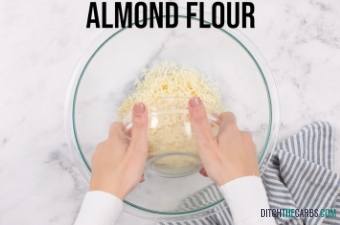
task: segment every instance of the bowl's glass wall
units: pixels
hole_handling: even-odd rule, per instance
[[[225,31],[217,29],[204,29],[198,28],[198,23],[194,21],[192,29],[186,29],[186,18],[180,18],[178,27],[174,29],[140,29],[134,28],[122,30],[114,34],[98,47],[81,70],[72,96],[73,110],[73,121],[74,135],[78,149],[83,155],[83,162],[89,166],[91,157],[97,143],[105,139],[110,125],[116,118],[115,112],[121,101],[131,89],[137,78],[141,76],[143,70],[164,61],[172,62],[199,70],[218,87],[221,92],[226,110],[231,111],[237,116],[237,121],[240,128],[249,131],[253,134],[257,149],[259,158],[266,147],[271,130],[271,101],[264,75],[253,57],[238,40],[237,38]],[[199,207],[192,209],[185,209],[180,207],[182,200],[195,192],[212,183],[209,179],[205,178],[198,174],[176,179],[162,178],[151,173],[146,175],[145,181],[141,184],[127,197],[126,202],[146,211],[167,214],[176,214],[197,211],[210,206],[221,200],[220,196],[212,202],[202,203]]]

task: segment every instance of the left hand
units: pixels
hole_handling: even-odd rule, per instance
[[[110,193],[122,199],[139,183],[143,176],[145,162],[147,158],[148,148],[147,134],[148,124],[147,109],[143,103],[138,103],[134,105],[133,112],[133,125],[131,131],[131,137],[129,138],[123,124],[117,122],[112,124],[108,138],[97,146],[92,159],[92,175],[90,183],[90,190],[97,190]]]

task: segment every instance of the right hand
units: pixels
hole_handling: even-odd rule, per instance
[[[259,176],[259,171],[256,154],[256,148],[249,133],[241,131],[237,126],[235,118],[233,114],[229,112],[225,112],[220,115],[218,120],[219,130],[217,137],[214,136],[210,125],[208,119],[205,108],[199,97],[192,97],[189,102],[189,111],[191,124],[198,146],[198,152],[207,175],[219,185],[222,185],[232,180],[245,176]]]

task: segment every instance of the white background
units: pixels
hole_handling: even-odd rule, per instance
[[[84,194],[88,186],[80,177],[79,171],[72,162],[64,133],[64,103],[72,72],[78,60],[101,31],[93,29],[89,30],[85,28],[88,6],[88,1],[82,0],[36,0],[30,1],[20,0],[0,1],[0,225],[21,225],[72,224]],[[316,120],[326,120],[332,123],[336,129],[340,129],[340,2],[336,0],[302,0],[296,1],[274,0],[256,0],[256,29],[243,31],[252,40],[266,59],[277,83],[281,112],[281,137],[286,136],[308,122]],[[120,220],[118,224],[142,224],[138,219],[125,214]],[[339,147],[340,132],[336,142]]]

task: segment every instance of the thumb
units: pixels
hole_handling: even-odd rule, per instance
[[[196,140],[199,146],[199,151],[200,149],[201,154],[205,154],[202,156],[209,156],[206,154],[210,154],[211,150],[215,149],[217,143],[216,143],[211,127],[209,123],[207,114],[204,106],[200,98],[198,97],[194,97],[189,100],[189,110],[190,120],[193,132],[196,137]]]
[[[147,137],[148,121],[148,117],[147,110],[144,104],[142,103],[136,103],[133,108],[133,113],[131,135],[131,139],[129,149],[134,149],[138,148],[142,152],[146,152],[147,150]]]

